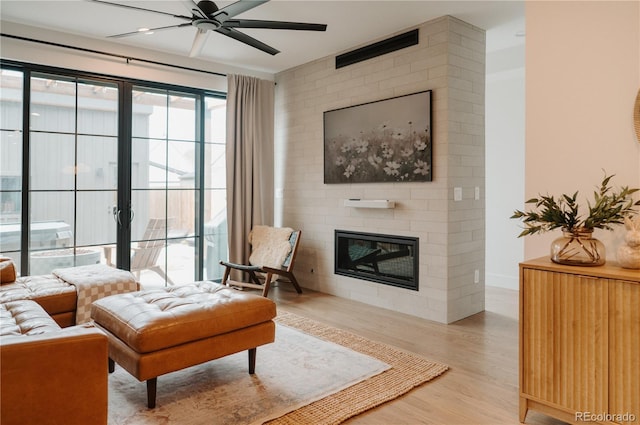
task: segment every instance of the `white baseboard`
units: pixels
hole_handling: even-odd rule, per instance
[[[485,277],[485,285],[492,286],[509,289],[519,290],[519,276],[512,276],[497,274],[487,273]]]

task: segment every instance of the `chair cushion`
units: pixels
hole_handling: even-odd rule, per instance
[[[280,268],[291,251],[292,247],[289,241],[293,229],[289,228],[280,228],[261,225],[255,225],[249,235],[249,242],[251,245],[251,254],[249,258],[250,264],[258,266],[266,266],[274,268]]]
[[[276,316],[276,307],[274,302],[268,299],[254,294],[244,293],[213,282],[198,282],[194,284],[115,295],[95,301],[92,306],[91,316],[96,323],[113,334],[138,353],[147,353],[233,331],[271,320]]]
[[[15,301],[0,304],[0,336],[5,337],[9,336],[32,335],[36,335],[61,330],[60,326],[45,312],[43,308],[34,301],[25,300]]]

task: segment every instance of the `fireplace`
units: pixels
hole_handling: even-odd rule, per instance
[[[335,230],[335,274],[347,276],[418,291],[418,238]]]

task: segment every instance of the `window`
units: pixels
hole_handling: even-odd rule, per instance
[[[228,260],[227,241],[226,188],[226,159],[225,155],[226,137],[226,99],[209,97],[205,99],[205,112],[204,177],[204,240],[205,250],[204,255],[206,267],[205,272],[206,278],[214,280],[221,279],[225,269],[219,265],[219,259]]]

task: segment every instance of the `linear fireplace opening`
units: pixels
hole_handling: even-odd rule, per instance
[[[347,276],[414,290],[419,290],[418,281],[418,253],[419,239],[411,237],[366,233],[335,230],[335,274]]]

